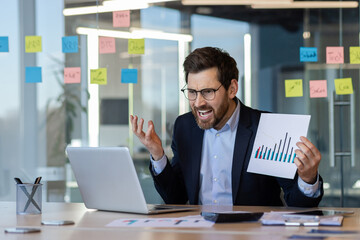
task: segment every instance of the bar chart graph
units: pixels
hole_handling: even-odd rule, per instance
[[[296,156],[296,155],[292,146],[290,150],[291,139],[293,139],[289,136],[287,131],[284,138],[279,140],[279,142],[274,144],[273,148],[266,146],[263,145],[258,147],[258,148],[255,153],[255,157],[256,159],[260,159],[274,161],[285,162],[290,163],[294,163],[294,160]]]
[[[268,175],[292,179],[295,175],[297,168],[294,162],[296,157],[295,151],[299,148],[295,144],[300,141],[300,136],[306,136],[310,121],[310,115],[280,114],[262,113],[260,119],[253,146],[247,171],[253,173]]]

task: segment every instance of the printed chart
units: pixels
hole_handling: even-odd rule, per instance
[[[247,171],[255,173],[268,175],[292,179],[294,178],[296,171],[296,165],[293,163],[296,156],[295,151],[297,148],[296,143],[300,140],[300,136],[306,136],[310,120],[310,115],[277,114],[263,113],[261,116],[249,164]]]

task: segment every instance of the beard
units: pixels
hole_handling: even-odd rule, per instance
[[[194,106],[191,107],[193,115],[194,115],[196,122],[200,129],[206,130],[217,126],[225,116],[230,106],[229,102],[224,99],[223,100],[220,106],[216,110],[209,105],[205,105],[198,108]],[[211,110],[213,115],[211,118],[204,120],[199,118],[198,114],[198,110]]]

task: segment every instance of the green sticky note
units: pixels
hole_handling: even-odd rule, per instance
[[[355,47],[355,46],[353,47],[349,47],[350,57],[350,64],[360,64],[360,47]]]
[[[302,97],[303,95],[303,88],[302,79],[288,79],[290,80],[285,80],[285,96],[288,97]]]
[[[144,54],[145,48],[145,39],[128,39],[128,53],[131,54]]]
[[[90,76],[90,83],[93,84],[106,85],[107,83],[107,69],[105,68],[100,68],[98,69],[91,69]]]
[[[335,79],[335,86],[336,94],[338,95],[342,95],[353,94],[353,91],[352,78],[343,78],[341,79]]]
[[[37,52],[41,52],[42,50],[42,40],[41,36],[25,36],[25,52],[30,53]]]

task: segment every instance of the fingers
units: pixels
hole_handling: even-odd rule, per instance
[[[321,159],[321,155],[318,149],[305,137],[300,137],[300,142],[295,143],[299,149],[295,150],[296,156],[294,162],[297,167],[299,176],[305,181],[308,182],[313,182],[314,178],[316,178],[319,164]]]
[[[150,140],[152,135],[154,131],[154,125],[152,121],[148,121],[148,129],[145,135],[145,139],[148,140]]]
[[[144,119],[141,118],[138,125],[138,117],[135,115],[136,116],[130,115],[130,119],[132,127],[132,130],[133,132],[137,137],[142,138],[145,134],[142,129],[143,129],[143,127]]]
[[[132,127],[132,131],[134,132],[137,130],[135,130],[137,127],[137,116],[134,117],[133,115],[130,115],[130,120]]]
[[[317,165],[321,158],[321,155],[318,149],[305,137],[300,137],[301,142],[298,142],[296,145],[300,148],[294,152],[298,155],[297,156],[298,160],[302,162],[301,163],[305,165],[310,164],[308,165],[313,166]]]

